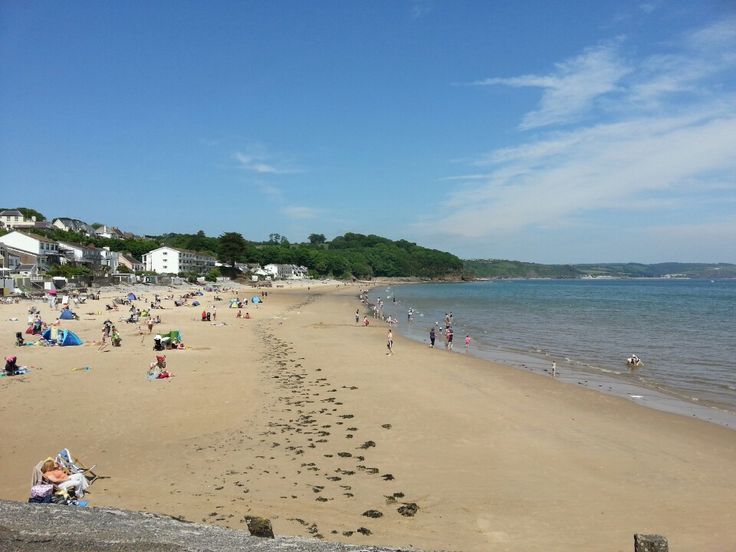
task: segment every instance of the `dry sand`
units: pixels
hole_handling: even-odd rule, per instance
[[[154,355],[151,336],[138,336],[134,326],[119,322],[124,346],[100,351],[92,341],[99,339],[105,299],[77,307],[82,320],[62,322],[87,341],[81,348],[12,347],[14,332],[24,328],[29,304],[0,305],[3,354],[16,353],[20,363],[34,367],[29,375],[0,378],[0,443],[0,498],[26,500],[33,465],[65,446],[104,476],[91,486],[90,505],[153,511],[240,529],[246,513],[271,517],[276,533],[322,537],[356,544],[411,545],[423,550],[630,551],[634,532],[655,532],[668,536],[672,550],[736,551],[736,432],[700,421],[644,408],[627,401],[463,355],[433,350],[395,335],[395,355],[386,356],[386,327],[374,322],[368,328],[353,324],[359,287],[328,285],[296,290],[272,289],[260,308],[249,307],[253,320],[238,320],[225,301],[217,302],[217,323],[199,322],[200,307],[175,307],[165,300],[160,330],[180,328],[188,348],[167,353],[171,380],[147,381],[145,372]],[[419,506],[415,516],[402,516],[397,510],[410,502]],[[212,293],[205,294],[203,306],[213,305]],[[382,513],[381,518],[362,515],[370,509]]]

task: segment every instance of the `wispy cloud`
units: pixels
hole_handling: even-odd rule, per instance
[[[732,152],[736,131],[736,94],[732,80],[715,78],[722,71],[736,67],[731,23],[719,22],[681,37],[668,51],[642,60],[624,60],[615,45],[598,46],[562,63],[549,75],[486,80],[481,83],[544,87],[539,108],[523,116],[523,129],[543,126],[551,128],[512,147],[498,148],[476,158],[467,176],[450,176],[459,188],[443,202],[444,216],[419,226],[419,230],[431,236],[438,229],[468,239],[484,240],[529,229],[543,229],[605,214],[610,217],[629,210],[646,213],[650,225],[658,212],[675,211],[681,220],[688,220],[688,209],[703,207],[702,213],[715,213],[706,206],[720,197],[718,217],[727,212],[736,217],[732,202],[736,197],[736,155]],[[596,123],[556,130],[551,125],[569,123],[594,110],[601,116]],[[703,228],[720,229],[734,228],[732,224],[709,224],[702,220]],[[593,75],[603,75],[603,84],[592,84]],[[564,99],[562,91],[573,92],[573,99]],[[584,90],[574,95],[575,82]],[[608,102],[597,102],[605,94]],[[487,169],[478,175],[477,167]]]
[[[546,75],[526,75],[502,78],[494,77],[475,82],[470,84],[486,86],[535,87],[544,89],[539,108],[525,115],[520,126],[523,130],[576,121],[592,107],[596,99],[605,94],[616,91],[620,79],[632,70],[616,55],[620,40],[617,40],[586,49],[582,54],[556,64],[553,72]]]
[[[317,218],[318,212],[316,209],[304,206],[287,206],[280,211],[287,217],[293,219],[312,219]]]
[[[290,165],[289,161],[280,156],[267,151],[263,146],[257,145],[251,145],[243,151],[235,152],[232,157],[237,162],[239,167],[250,172],[263,175],[279,175],[294,174],[303,172]]]
[[[411,15],[413,19],[418,19],[424,16],[429,13],[432,9],[432,5],[431,0],[410,0],[411,10]]]

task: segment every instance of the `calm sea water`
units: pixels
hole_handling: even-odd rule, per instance
[[[381,297],[385,303],[384,312],[399,318],[398,331],[415,339],[428,342],[428,330],[437,320],[442,327],[445,313],[453,313],[456,351],[464,351],[465,334],[471,335],[470,353],[540,372],[549,368],[554,359],[563,377],[570,381],[594,381],[606,391],[621,383],[631,397],[640,397],[631,391],[632,386],[659,392],[693,404],[706,405],[736,412],[736,281],[658,280],[517,280],[446,284],[406,285],[372,290],[371,300]],[[630,372],[624,360],[633,353],[637,354],[645,364],[644,368]],[[409,323],[407,315],[409,307],[415,310],[414,320]]]

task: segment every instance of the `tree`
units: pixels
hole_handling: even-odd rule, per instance
[[[221,235],[218,239],[218,259],[222,262],[234,266],[236,262],[242,261],[247,253],[247,242],[240,233],[234,232],[228,232]]]
[[[280,243],[281,239],[281,235],[277,233],[272,233],[270,234],[269,235],[269,240],[267,240],[271,243]]]
[[[90,226],[96,230],[103,226],[103,224],[98,222],[93,222]]]
[[[325,243],[326,242],[326,238],[324,234],[310,234],[308,237],[309,242],[313,245],[321,245]]]
[[[208,281],[213,282],[217,281],[217,278],[221,276],[221,273],[219,269],[220,268],[214,267],[213,268],[209,270],[205,277],[205,280]]]

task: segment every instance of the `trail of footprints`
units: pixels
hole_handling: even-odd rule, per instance
[[[264,344],[266,353],[259,361],[262,367],[261,377],[275,380],[275,389],[265,402],[267,406],[261,414],[264,423],[254,425],[266,429],[259,434],[251,434],[241,431],[226,436],[209,446],[193,445],[196,452],[214,454],[221,458],[225,453],[236,453],[240,460],[240,471],[232,468],[216,478],[214,490],[232,492],[233,488],[240,492],[231,502],[248,501],[258,491],[253,488],[263,484],[266,475],[270,489],[279,488],[282,493],[279,498],[286,501],[312,500],[321,503],[346,500],[345,511],[349,510],[349,502],[357,500],[375,507],[356,516],[356,524],[391,515],[413,517],[419,508],[415,502],[406,502],[404,492],[389,489],[396,477],[369,463],[370,450],[377,446],[377,441],[360,438],[360,425],[353,414],[345,412],[347,407],[339,396],[358,390],[357,386],[342,386],[338,389],[317,371],[316,377],[309,375],[303,368],[294,348],[289,343],[277,338],[264,323],[256,329]],[[329,534],[349,537],[357,533],[367,536],[379,528],[372,525],[372,529],[367,526],[330,528]],[[286,518],[306,529],[309,535],[316,538],[325,538],[317,523],[298,518]],[[234,515],[213,511],[203,521],[228,522]],[[353,486],[351,482],[364,477],[377,479],[375,484]],[[282,465],[285,456],[293,467],[281,473],[276,466]],[[391,423],[372,429],[374,433],[391,429]],[[310,476],[308,485],[298,483],[305,474]],[[292,308],[297,309],[314,299],[310,297],[303,303]],[[264,385],[263,389],[272,389],[271,385]]]

